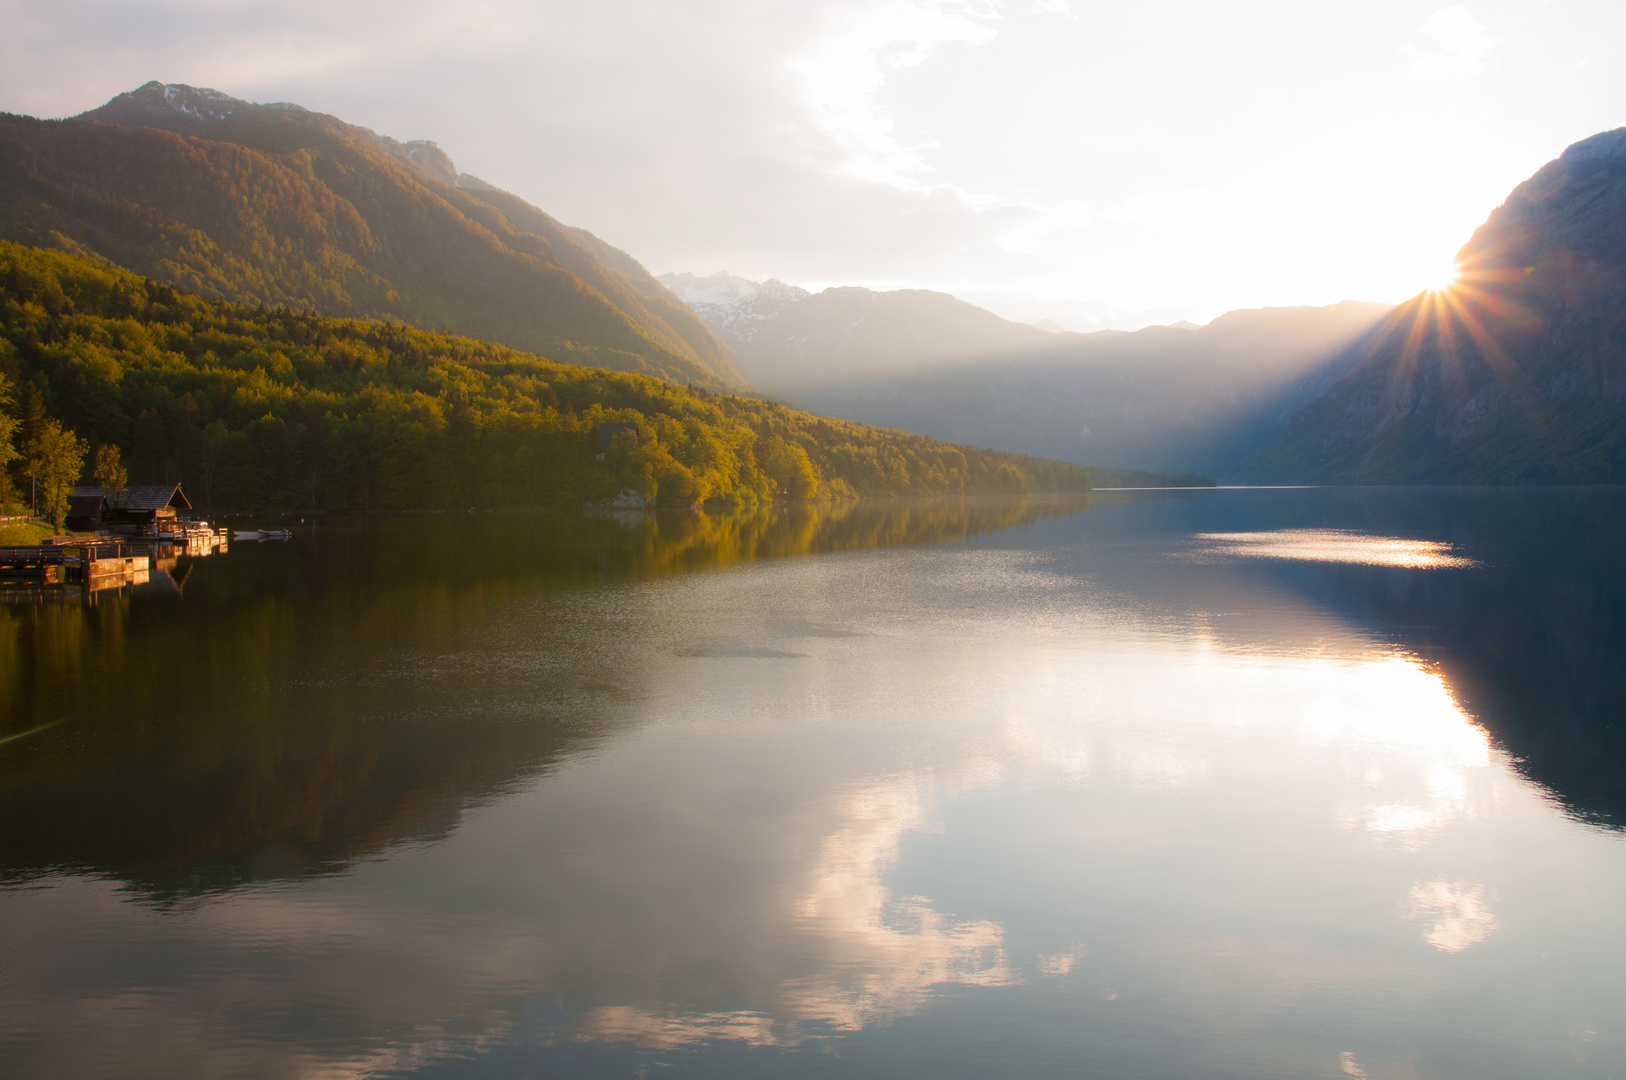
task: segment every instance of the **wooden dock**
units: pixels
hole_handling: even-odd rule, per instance
[[[191,560],[224,552],[228,545],[228,529],[213,529],[206,522],[166,522],[164,529],[137,536],[110,536],[105,533],[54,536],[30,546],[0,546],[0,603],[17,604],[77,602],[91,604],[128,595],[131,588],[146,585],[153,580],[166,581],[178,592],[191,570]]]
[[[0,547],[0,580],[59,583],[69,581],[95,582],[117,578],[121,580],[147,575],[150,568],[150,556],[129,552],[123,542],[98,540],[22,547]]]
[[[25,546],[21,547],[0,547],[0,581],[24,581],[59,583],[65,579],[65,568],[63,555],[58,549],[44,546]]]

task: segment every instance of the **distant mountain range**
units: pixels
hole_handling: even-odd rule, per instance
[[[1390,305],[1348,302],[1323,308],[1284,308],[1232,312],[1205,326],[1152,327],[1133,333],[1110,331],[1080,334],[1011,322],[946,294],[919,290],[880,292],[859,288],[829,288],[817,294],[772,279],[762,284],[722,272],[708,277],[670,273],[659,278],[735,350],[740,369],[754,385],[814,411],[962,442],[1075,461],[1172,471],[1226,472],[1271,444],[1284,430],[1287,417],[1347,371],[1334,358],[1389,313]]]
[[[863,379],[929,371],[997,356],[1021,354],[1053,345],[1055,335],[1033,326],[1011,322],[948,294],[924,290],[875,291],[854,287],[832,287],[815,294],[773,279],[760,283],[723,272],[703,278],[690,274],[665,274],[659,280],[694,309],[712,330],[735,350],[740,370],[753,385],[770,392],[794,396]]]
[[[958,442],[1062,459],[1145,469],[1201,472],[1236,481],[1354,483],[1626,483],[1626,127],[1579,142],[1515,190],[1457,254],[1462,277],[1451,289],[1423,293],[1400,306],[1351,302],[1324,307],[1234,311],[1207,324],[1083,334],[1013,323],[942,293],[834,288],[815,294],[775,281],[759,284],[729,275],[662,277],[736,353],[751,382],[813,411]]]
[[[1244,468],[1257,479],[1330,482],[1545,483],[1626,483],[1626,127],[1579,141],[1517,188],[1457,254],[1461,280],[1449,290],[1421,294],[1400,307],[1337,362],[1350,367],[1348,375],[1291,418],[1283,439]]]
[[[333,316],[378,318],[481,338],[541,353],[557,360],[652,374],[676,382],[722,387],[743,385],[729,349],[630,256],[457,169],[434,142],[398,142],[295,105],[254,105],[211,90],[151,82],[76,118],[54,122],[0,113],[0,238],[98,256],[146,276],[212,297],[252,304],[283,305]]]
[[[1275,482],[1626,482],[1626,128],[1579,142],[1517,189],[1458,254],[1464,276],[1453,290],[1421,294],[1397,308],[1373,303],[1234,311],[1209,323],[1087,334],[1011,322],[939,291],[804,288],[724,274],[651,276],[633,257],[458,169],[432,141],[401,142],[289,104],[256,105],[210,90],[153,82],[63,122],[0,114],[0,238],[95,257],[211,298],[407,324],[502,343],[568,363],[638,372],[711,389],[754,387],[816,412],[973,445],[1091,464]]]

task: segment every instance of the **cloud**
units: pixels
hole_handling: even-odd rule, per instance
[[[1417,31],[1423,42],[1408,42],[1401,47],[1402,55],[1410,61],[1409,75],[1412,79],[1441,82],[1472,77],[1486,70],[1498,41],[1477,21],[1465,6],[1454,5],[1436,12],[1423,22]]]
[[[904,146],[894,135],[895,119],[878,101],[890,73],[922,65],[944,44],[980,46],[996,37],[997,7],[954,0],[896,0],[847,12],[811,49],[789,60],[789,66],[801,80],[816,123],[851,154],[842,167],[852,175],[914,193],[926,189],[918,177],[931,171],[919,152],[931,146]]]

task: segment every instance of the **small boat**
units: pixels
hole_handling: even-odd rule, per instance
[[[255,540],[259,540],[263,538],[263,533],[259,530],[233,530],[231,539],[240,541]]]

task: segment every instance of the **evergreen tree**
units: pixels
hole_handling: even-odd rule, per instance
[[[7,410],[14,404],[10,380],[0,372],[0,515],[4,514],[6,508],[11,499],[12,489],[10,469],[12,463],[22,456],[16,445],[17,435],[22,423]]]
[[[23,460],[22,475],[28,482],[30,506],[30,514],[37,514],[36,491],[38,482],[37,461],[32,451],[38,439],[47,418],[44,402],[44,396],[37,382],[32,380],[24,383],[21,390],[19,430],[21,441],[21,450],[15,455]]]

